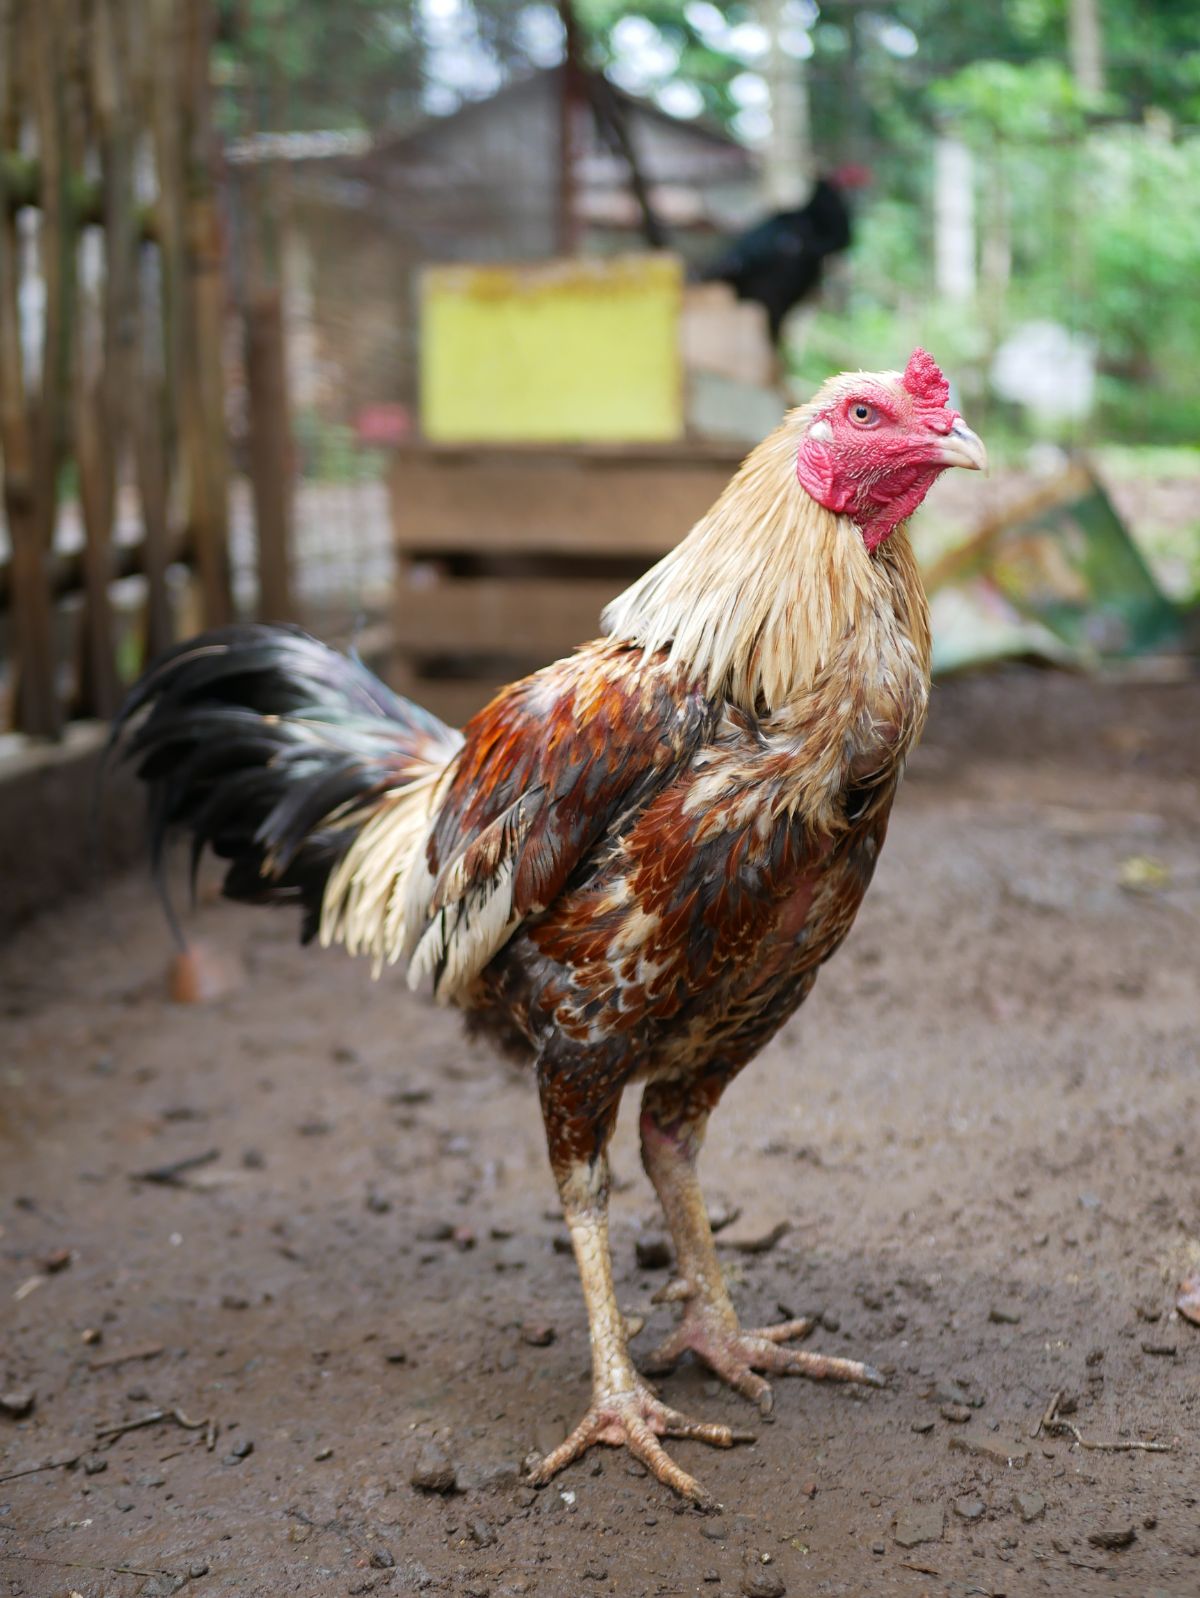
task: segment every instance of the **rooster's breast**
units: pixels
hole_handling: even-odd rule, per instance
[[[649,1075],[699,1068],[721,1055],[749,1057],[789,1017],[811,989],[818,969],[844,939],[868,885],[885,829],[890,795],[865,818],[835,838],[814,839],[802,818],[771,814],[768,795],[751,789],[727,797],[722,807],[698,807],[688,786],[681,783],[658,799],[624,836],[611,842],[586,879],[518,933],[486,972],[483,987],[493,1032],[506,1016],[536,1052],[549,1045],[624,1054],[630,1074]]]

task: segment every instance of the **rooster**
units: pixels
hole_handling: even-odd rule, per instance
[[[869,169],[851,164],[817,180],[805,205],[773,214],[730,242],[717,259],[700,274],[706,280],[722,280],[735,289],[738,299],[757,301],[766,309],[771,342],[779,345],[785,320],[792,309],[812,296],[821,285],[826,260],[850,247],[853,241],[853,221],[846,195],[872,181]]]
[[[660,1438],[686,1438],[728,1448],[744,1434],[676,1412],[635,1370],[615,1296],[608,1238],[608,1146],[624,1089],[641,1081],[641,1153],[673,1236],[678,1270],[665,1295],[682,1306],[680,1322],[650,1363],[667,1370],[688,1350],[767,1414],[772,1374],[879,1383],[868,1364],[788,1346],[807,1323],[742,1328],[722,1275],[695,1170],[707,1122],[726,1088],[812,990],[819,969],[845,939],[873,873],[906,754],[923,728],[929,686],[930,640],[926,601],[904,524],[946,467],[983,468],[985,449],[949,403],[948,384],[932,358],[918,349],[903,372],[836,376],[751,453],[717,502],[673,551],[607,607],[600,639],[502,691],[459,732],[389,691],[362,666],[290,627],[237,626],[207,633],[170,651],[132,688],[112,734],[150,789],[153,854],[160,865],[168,829],[191,830],[193,870],[206,844],[229,862],[223,891],[236,901],[297,903],[305,937],[370,956],[376,969],[406,961],[409,983],[463,1009],[470,1025],[532,1065],[551,1160],[582,1283],[594,1360],[592,1398],[582,1422],[531,1473],[543,1483],[597,1442],[626,1446],[662,1482],[704,1507],[710,1495],[665,1452]]]

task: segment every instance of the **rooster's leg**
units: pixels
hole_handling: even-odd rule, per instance
[[[589,1325],[593,1371],[592,1401],[583,1419],[562,1444],[540,1461],[529,1477],[536,1486],[542,1484],[596,1443],[624,1446],[661,1481],[705,1509],[713,1506],[712,1498],[699,1482],[675,1464],[659,1443],[659,1437],[687,1438],[722,1447],[753,1439],[726,1426],[693,1420],[662,1403],[636,1372],[628,1352],[626,1328],[616,1300],[608,1236],[608,1168],[606,1154],[572,1157],[554,1115],[547,1110],[546,1120],[552,1159],[583,1289]]]
[[[678,1275],[662,1296],[683,1302],[683,1314],[677,1328],[651,1356],[644,1367],[653,1372],[668,1371],[689,1348],[719,1376],[768,1414],[772,1408],[772,1391],[759,1371],[883,1385],[880,1375],[864,1363],[782,1346],[791,1338],[803,1336],[811,1329],[811,1321],[795,1320],[757,1329],[743,1329],[739,1324],[718,1259],[695,1167],[709,1116],[732,1072],[715,1072],[690,1084],[652,1083],[644,1093],[641,1120],[642,1160],[661,1202],[676,1249]]]

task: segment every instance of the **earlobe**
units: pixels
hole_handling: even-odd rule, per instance
[[[815,435],[817,427],[828,424],[817,423],[808,433],[798,452],[796,473],[801,485],[817,503],[836,513],[845,512],[853,502],[854,494],[851,485],[837,482],[836,465],[833,454]]]

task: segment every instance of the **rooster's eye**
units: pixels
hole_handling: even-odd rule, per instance
[[[849,412],[851,420],[859,426],[868,427],[876,425],[880,419],[880,414],[876,408],[864,402],[857,402],[851,405]]]

